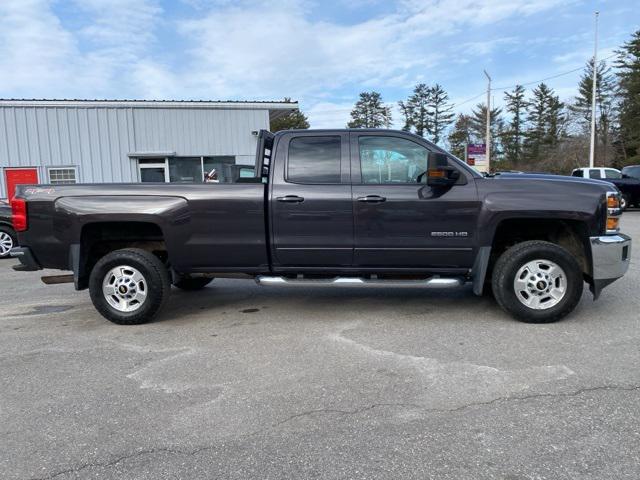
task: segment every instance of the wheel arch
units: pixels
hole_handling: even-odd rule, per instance
[[[84,224],[81,228],[79,243],[70,245],[69,263],[74,273],[74,282],[77,290],[87,289],[91,271],[98,260],[109,253],[113,251],[125,248],[138,248],[152,253],[165,263],[169,262],[165,237],[162,227],[157,223],[145,221],[97,221]]]
[[[544,240],[558,245],[564,248],[574,255],[578,261],[586,278],[591,276],[592,264],[591,251],[589,245],[589,225],[584,221],[566,218],[523,217],[503,218],[496,226],[489,245],[480,246],[473,269],[473,279],[474,291],[475,295],[481,295],[486,279],[491,277],[493,266],[502,253],[515,244],[531,240]]]

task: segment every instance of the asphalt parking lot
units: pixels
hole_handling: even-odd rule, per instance
[[[241,280],[216,280],[202,293],[173,292],[170,304],[156,323],[128,328],[109,323],[95,312],[86,292],[75,292],[71,285],[44,286],[40,281],[41,272],[19,273],[10,270],[13,260],[0,261],[0,477],[9,479],[90,478],[147,479],[178,478],[263,479],[368,479],[373,478],[450,479],[637,479],[640,472],[640,210],[623,216],[623,231],[634,237],[633,261],[628,275],[608,288],[595,304],[587,291],[576,311],[561,323],[533,326],[511,320],[491,299],[474,297],[469,288],[449,292],[354,290],[270,289]]]

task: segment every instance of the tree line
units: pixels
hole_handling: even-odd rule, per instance
[[[591,116],[593,68],[597,68],[596,110],[596,138],[595,165],[620,167],[629,164],[640,164],[640,29],[616,51],[612,68],[603,61],[594,66],[593,59],[586,64],[577,87],[577,95],[570,101],[564,103],[550,86],[542,82],[530,91],[520,84],[503,93],[504,107],[491,108],[492,168],[496,170],[517,169],[558,173],[568,173],[571,169],[588,164]],[[454,107],[443,87],[437,83],[431,86],[420,82],[407,99],[398,103],[403,122],[403,130],[410,131],[446,148],[459,157],[464,159],[465,148],[468,143],[484,143],[486,127],[486,104],[479,103],[468,113],[453,114]],[[348,128],[389,128],[392,124],[392,108],[384,102],[379,92],[361,92],[351,114]]]
[[[612,67],[602,60],[595,66],[593,60],[587,62],[578,84],[575,98],[564,103],[550,86],[542,82],[528,92],[521,84],[503,93],[504,106],[491,108],[492,166],[494,170],[522,169],[528,171],[546,171],[556,173],[567,173],[572,169],[587,164],[589,156],[593,69],[597,67],[596,112],[596,136],[595,165],[619,167],[630,164],[640,164],[640,29],[616,51]],[[479,103],[467,113],[453,114],[454,107],[442,85],[418,83],[406,100],[398,102],[398,109],[402,116],[403,130],[410,131],[446,148],[459,157],[464,159],[466,144],[485,142],[487,104]],[[379,91],[361,92],[351,112],[347,128],[389,128],[393,125],[392,107],[384,102]],[[294,128],[309,128],[308,118],[298,109],[288,115],[274,120],[270,126],[273,131]]]

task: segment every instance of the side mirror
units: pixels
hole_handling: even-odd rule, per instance
[[[453,186],[459,178],[460,174],[458,170],[449,166],[447,155],[442,153],[430,152],[428,156],[428,162],[427,185],[434,187],[444,187]]]

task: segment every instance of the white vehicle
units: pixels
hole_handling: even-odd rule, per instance
[[[621,179],[622,175],[621,171],[616,169],[607,167],[603,168],[597,167],[599,168],[580,168],[572,170],[572,176],[576,177],[580,177],[594,179]]]

